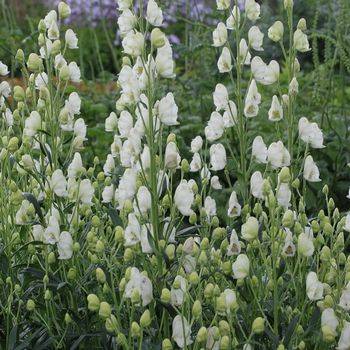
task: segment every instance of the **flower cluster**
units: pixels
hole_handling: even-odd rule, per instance
[[[324,147],[323,133],[316,123],[297,114],[299,62],[296,55],[309,51],[306,22],[303,18],[293,27],[293,0],[283,0],[288,26],[278,21],[268,29],[267,38],[280,45],[285,60],[287,83],[281,79],[279,62],[262,59],[264,36],[257,23],[262,16],[260,5],[254,0],[246,0],[243,7],[237,0],[232,7],[230,0],[216,0],[217,8],[226,19],[213,30],[213,50],[218,50],[217,67],[223,78],[213,91],[213,111],[201,135],[195,135],[189,147],[192,159],[188,161],[180,152],[175,130],[182,119],[175,94],[169,90],[169,80],[176,77],[172,46],[161,29],[164,22],[164,9],[154,0],[135,9],[132,0],[118,0],[118,24],[122,39],[122,67],[118,75],[116,108],[105,120],[106,135],[111,135],[111,144],[102,163],[96,157],[90,167],[85,165],[83,152],[87,139],[87,127],[81,115],[81,100],[73,85],[81,80],[77,63],[68,61],[66,53],[79,47],[79,41],[73,30],[60,31],[60,23],[71,15],[71,8],[61,1],[57,11],[51,11],[38,24],[39,52],[26,55],[19,49],[15,59],[23,74],[24,86],[12,86],[5,80],[0,83],[1,123],[0,180],[4,186],[0,192],[1,214],[1,265],[0,316],[3,320],[7,345],[17,341],[23,347],[105,347],[109,348],[216,349],[292,348],[299,349],[335,347],[348,350],[350,342],[350,261],[346,236],[350,229],[350,215],[342,216],[329,194],[328,185],[323,185],[324,208],[314,213],[309,212],[306,197],[312,183],[320,182],[320,173],[313,156]],[[256,129],[256,118],[264,118],[276,129],[272,135]],[[7,76],[9,68],[0,62],[0,76]],[[219,195],[227,198],[223,216],[219,200]],[[270,108],[264,114],[263,103],[267,95]],[[284,35],[289,30],[289,46],[285,47]]]

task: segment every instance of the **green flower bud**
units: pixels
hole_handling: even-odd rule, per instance
[[[51,300],[52,296],[52,294],[50,290],[46,290],[44,295],[44,299],[48,301]]]
[[[290,169],[287,167],[283,167],[280,171],[278,176],[279,180],[279,182],[284,183],[289,183],[291,180]]]
[[[165,288],[164,287],[161,293],[161,301],[166,304],[170,303],[171,297],[171,295],[169,289]]]
[[[300,181],[298,178],[296,179],[291,183],[293,184],[291,184],[294,189],[298,189],[300,186]]]
[[[182,159],[181,164],[181,169],[184,173],[188,173],[190,169],[189,162],[188,163],[187,159]]]
[[[334,230],[331,224],[327,222],[324,226],[323,230],[326,236],[332,236],[334,232]]]
[[[192,308],[192,312],[195,319],[197,319],[201,316],[202,312],[202,308],[201,303],[199,300],[196,300],[193,305]]]
[[[102,284],[106,282],[106,277],[104,272],[101,268],[97,268],[95,272],[96,274],[96,278],[98,282]]]
[[[131,333],[132,337],[137,338],[141,336],[141,329],[137,322],[135,321],[133,321],[131,325]]]
[[[145,328],[150,326],[151,322],[151,315],[149,310],[147,310],[149,309],[145,310],[141,316],[140,321],[140,323],[141,327]]]
[[[63,65],[65,66],[62,66],[59,72],[59,76],[60,80],[65,81],[65,82],[69,80],[70,78],[70,71],[68,65]]]
[[[292,0],[284,0],[284,8],[287,10],[291,9],[293,6],[294,5],[294,1]]]
[[[55,253],[54,252],[50,252],[48,256],[48,263],[50,264],[54,264],[56,261]]]
[[[124,261],[127,263],[132,261],[134,256],[134,254],[131,248],[126,248],[124,252]]]
[[[214,291],[214,285],[212,283],[208,283],[205,288],[204,293],[205,298],[209,298],[213,297]]]
[[[18,102],[19,101],[24,101],[25,99],[25,93],[24,89],[21,86],[17,85],[14,87],[13,94],[14,100]]]
[[[70,268],[67,274],[67,276],[68,280],[72,281],[75,280],[77,274],[76,270],[77,269],[73,267],[71,268]]]
[[[103,301],[103,302],[100,303],[99,312],[99,316],[104,319],[109,318],[111,315],[111,307],[108,303]]]
[[[72,319],[70,315],[68,314],[70,313],[66,313],[64,318],[65,322],[67,325],[71,323],[72,323]]]
[[[228,335],[224,335],[220,340],[219,349],[222,350],[227,350],[231,349],[230,343],[230,339]]]
[[[61,1],[58,5],[58,10],[59,18],[61,19],[65,19],[69,17],[71,13],[71,8],[65,2]]]
[[[13,153],[18,150],[19,139],[16,137],[11,137],[11,138],[8,143],[7,148],[9,152]]]
[[[164,46],[166,41],[166,37],[164,33],[158,28],[154,28],[151,32],[151,43],[154,48],[160,48]]]
[[[34,310],[36,305],[35,306],[35,302],[32,299],[28,299],[27,303],[26,304],[26,308],[28,311],[32,311]]]
[[[258,334],[263,333],[265,328],[265,322],[264,318],[260,317],[258,317],[253,321],[252,328],[252,332]]]
[[[30,71],[35,72],[41,72],[43,69],[43,65],[42,60],[37,54],[33,53],[32,52],[29,56],[27,63],[27,66]]]
[[[196,213],[193,212],[190,216],[189,218],[189,222],[192,226],[193,225],[197,222],[197,217]]]
[[[207,329],[205,327],[201,327],[198,332],[196,338],[197,342],[202,343],[206,342],[207,338]]]
[[[22,49],[18,49],[16,53],[15,58],[18,63],[23,64],[25,60],[24,53]]]
[[[283,226],[287,227],[288,228],[292,228],[294,224],[294,215],[293,211],[289,210],[286,210],[283,216],[282,221]]]
[[[171,341],[167,338],[163,340],[162,343],[162,350],[173,350],[173,347]]]
[[[280,21],[276,21],[268,30],[268,35],[269,39],[275,42],[279,42],[283,37],[284,29],[283,23]]]
[[[89,294],[87,297],[88,305],[88,309],[93,312],[98,311],[100,307],[100,301],[98,297],[94,294]]]

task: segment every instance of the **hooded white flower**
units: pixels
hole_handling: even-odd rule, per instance
[[[200,151],[203,145],[203,140],[201,136],[196,136],[191,142],[191,151],[192,153],[196,153]]]
[[[219,58],[217,63],[218,69],[220,73],[224,73],[228,72],[232,70],[232,61],[231,54],[228,48],[225,46],[222,50],[222,52]]]
[[[212,142],[218,140],[223,135],[224,131],[224,125],[223,118],[219,112],[214,111],[211,115],[207,125],[205,128],[205,135],[208,141]]]
[[[350,311],[350,283],[349,281],[345,288],[342,292],[341,297],[340,295],[339,305],[341,308],[347,311]]]
[[[226,157],[226,151],[224,146],[223,145],[219,143],[220,144],[213,144],[210,148],[210,157],[211,169],[215,171],[217,171],[221,170],[225,168],[227,162]]]
[[[237,124],[237,109],[236,105],[231,99],[225,109],[225,111],[223,115],[223,120],[225,128],[228,128],[233,126]]]
[[[80,69],[77,64],[77,63],[73,61],[74,62],[70,62],[68,66],[69,72],[69,77],[71,81],[75,83],[79,83],[81,80],[81,74]]]
[[[115,168],[115,162],[113,157],[112,154],[108,154],[107,157],[106,161],[103,167],[103,170],[106,176],[108,176],[112,174]]]
[[[82,140],[86,140],[87,127],[83,118],[79,118],[75,121],[73,129],[74,136],[81,138]]]
[[[83,204],[88,204],[88,205],[92,204],[92,198],[94,194],[94,188],[92,185],[90,180],[89,179],[85,179],[81,181],[79,187],[79,192],[78,197]]]
[[[283,117],[283,108],[279,101],[278,97],[275,95],[274,94],[272,101],[271,106],[268,113],[270,122],[271,121],[280,121]]]
[[[57,196],[61,197],[65,197],[68,195],[67,188],[67,182],[65,177],[61,169],[56,169],[52,174],[50,184],[52,190]]]
[[[235,261],[232,265],[233,277],[236,279],[242,279],[248,276],[249,275],[250,263],[249,259],[246,254],[242,254],[238,255]]]
[[[280,68],[278,62],[274,60],[270,61],[268,65],[264,63],[264,61],[258,56],[256,56],[252,59],[251,64],[251,69],[255,80],[263,85],[270,85],[276,82],[279,78]]]
[[[73,92],[69,95],[68,100],[65,101],[65,107],[70,115],[75,115],[80,114],[81,102],[81,100],[79,96],[76,92]]]
[[[125,111],[122,111],[117,122],[118,129],[119,133],[122,138],[128,138],[131,130],[133,126],[133,120],[132,116],[128,111],[124,110]]]
[[[219,180],[219,177],[215,175],[216,176],[211,177],[210,182],[211,186],[214,190],[218,190],[222,189],[222,186]]]
[[[345,220],[345,224],[343,229],[348,232],[350,232],[350,212],[348,213],[347,214]]]
[[[73,254],[73,240],[70,233],[66,231],[62,231],[59,237],[59,239],[57,245],[59,256],[58,258],[62,260],[66,260],[71,258]]]
[[[122,38],[124,36],[134,29],[134,28],[137,23],[137,18],[129,8],[122,11],[121,15],[119,15],[118,20],[118,24]]]
[[[147,211],[151,209],[152,201],[151,197],[151,193],[149,191],[146,186],[140,186],[138,190],[136,198],[137,198],[137,206],[141,213],[143,214],[147,213]]]
[[[173,58],[173,52],[170,44],[168,40],[167,39],[165,45],[160,48],[157,49],[157,53],[155,61],[156,66],[156,70],[159,75],[164,78],[174,78],[175,76],[174,70],[175,66],[175,64]]]
[[[260,5],[254,0],[246,0],[245,3],[245,9],[248,19],[254,22],[255,21],[259,18],[260,14]]]
[[[5,112],[2,113],[4,119],[8,127],[13,126],[14,120],[12,112],[9,108],[6,108]]]
[[[32,111],[30,114],[30,116],[25,119],[25,123],[24,127],[23,134],[30,137],[33,137],[41,127],[41,118],[40,114],[36,111]]]
[[[50,27],[48,28],[47,35],[50,40],[55,40],[59,39],[60,32],[59,31],[58,25],[56,21],[52,21]]]
[[[131,7],[133,3],[133,0],[117,0],[118,5],[118,9],[121,11],[125,10]]]
[[[147,6],[146,18],[149,23],[154,26],[161,26],[163,21],[163,15],[162,11],[154,0],[149,0]]]
[[[343,329],[342,329],[338,344],[337,349],[340,350],[350,350],[350,322],[346,321],[344,321],[343,324]]]
[[[276,42],[280,41],[283,37],[284,29],[283,23],[280,21],[276,21],[268,30],[268,36],[272,41]]]
[[[267,161],[267,148],[261,136],[256,136],[254,140],[253,139],[252,152],[252,156],[255,160],[257,163],[261,163],[265,164]]]
[[[132,55],[130,56],[136,57],[140,56],[143,50],[144,46],[144,38],[143,33],[130,31],[130,32],[126,34],[126,35],[122,41],[122,44],[125,54]]]
[[[0,74],[1,76],[5,76],[9,74],[8,66],[1,61],[0,62]]]
[[[222,46],[226,43],[228,35],[226,27],[224,23],[220,22],[219,22],[216,28],[213,32],[213,46],[218,47]]]
[[[261,102],[261,96],[257,88],[256,82],[253,78],[252,80],[248,90],[245,100],[244,115],[248,118],[254,117],[258,115],[259,110],[259,106]]]
[[[297,245],[298,251],[302,256],[307,257],[312,256],[314,252],[313,235],[311,229],[310,229],[303,232],[298,236],[298,240]]]
[[[125,98],[125,102],[126,104],[130,104],[138,101],[140,97],[140,88],[138,78],[136,74],[133,69],[129,66],[128,65],[124,65],[121,70],[118,77],[118,82],[120,85],[122,89],[124,98]]]
[[[291,194],[292,194],[288,183],[280,183],[277,189],[276,197],[277,199],[278,204],[283,207],[286,208],[290,207],[291,203],[290,202],[291,198]]]
[[[299,132],[299,136],[303,142],[310,144],[309,145],[313,148],[322,148],[324,147],[323,142],[323,134],[320,128],[318,127],[317,123],[310,123],[307,118],[303,117],[299,120],[298,126]]]
[[[232,310],[236,308],[237,306],[237,297],[235,291],[231,289],[225,289],[223,293],[222,294],[225,298],[226,310],[227,314],[230,314]]]
[[[275,142],[271,143],[267,151],[268,162],[270,163],[273,168],[278,168],[291,165],[290,164],[290,155],[288,151],[284,146],[281,140],[277,142]]]
[[[260,171],[255,171],[252,175],[250,181],[251,193],[255,198],[259,199],[263,199],[263,177]]]
[[[10,96],[11,92],[11,88],[8,82],[6,81],[2,81],[0,84],[0,96],[3,97],[8,98]]]
[[[294,47],[297,51],[302,52],[306,52],[311,50],[309,44],[308,39],[306,34],[304,33],[299,29],[297,29],[294,33]]]
[[[249,65],[251,60],[251,55],[249,51],[249,48],[245,39],[241,39],[239,46],[239,59],[241,63],[242,64]],[[238,62],[238,57],[237,60]]]
[[[216,111],[218,111],[226,109],[227,106],[229,101],[228,93],[226,88],[222,83],[221,85],[220,83],[216,85],[215,90],[213,94],[214,105],[216,106]]]
[[[124,236],[125,238],[124,246],[127,247],[132,246],[140,242],[141,236],[141,227],[139,222],[135,214],[136,213],[130,213],[128,216],[128,224],[125,230]]]
[[[199,154],[200,153],[194,153],[192,160],[190,164],[190,171],[193,172],[198,172],[202,167],[202,163],[201,158]]]
[[[111,112],[107,118],[106,117],[105,124],[105,131],[109,132],[113,132],[116,131],[118,123],[118,118],[115,112]]]
[[[73,49],[77,49],[78,47],[78,39],[76,35],[72,29],[68,29],[65,34],[65,40],[68,47],[68,48]]]
[[[130,279],[127,283],[125,289],[125,298],[131,298],[134,290],[138,291],[141,297],[142,305],[144,307],[148,305],[153,299],[153,289],[151,280],[139,271],[136,267],[131,267]]]
[[[122,209],[126,200],[132,200],[136,192],[136,185],[137,175],[135,170],[131,169],[126,169],[119,182],[118,188],[115,193],[115,198],[118,203],[119,204],[118,209]]]
[[[308,181],[313,182],[317,182],[321,181],[320,177],[318,176],[320,175],[319,170],[311,155],[308,155],[305,160],[304,166],[303,177]]]
[[[239,241],[238,236],[235,230],[233,229],[232,229],[229,246],[227,248],[227,256],[239,255],[241,251],[241,244]]]
[[[192,344],[191,335],[191,328],[187,320],[183,317],[179,315],[176,315],[174,319],[172,325],[172,331],[173,329],[172,337],[174,341],[175,341],[179,348],[184,348],[189,345]]]
[[[230,6],[230,0],[216,0],[217,9],[220,10],[225,10],[229,8]]]
[[[175,143],[173,142],[169,142],[166,147],[165,151],[165,155],[164,159],[165,167],[169,169],[173,169],[173,170],[179,167],[180,165],[181,160],[181,156],[179,155],[177,147]]]
[[[55,21],[56,22],[58,18],[57,13],[55,10],[51,10],[44,18],[44,22],[46,26],[47,29],[49,29],[52,23],[53,22]]]
[[[51,215],[49,218],[47,226],[45,229],[44,234],[44,242],[48,244],[54,244],[57,242],[58,242],[60,234],[60,229],[58,220],[56,216],[55,215]]]
[[[284,229],[286,232],[285,242],[282,251],[285,256],[290,257],[294,256],[296,251],[296,247],[293,241],[293,238],[292,233],[288,228],[284,228]]]
[[[214,199],[212,197],[208,196],[205,199],[204,203],[204,207],[205,211],[206,212],[208,217],[211,217],[216,215],[216,203]]]
[[[252,216],[247,219],[247,220],[241,227],[241,232],[242,238],[248,241],[251,241],[257,238],[258,237],[259,225],[258,220],[254,217]]]
[[[73,159],[69,166],[67,171],[68,173],[68,178],[76,178],[83,169],[83,165],[82,160],[80,153],[76,152],[73,157]]]
[[[175,190],[174,199],[174,201],[175,205],[182,215],[186,216],[190,216],[193,212],[191,208],[192,205],[194,201],[194,194],[191,186],[190,183],[185,180],[182,180]]]
[[[186,279],[179,275],[177,275],[174,280],[174,283],[172,287],[170,292],[171,300],[171,304],[174,306],[180,306],[183,304],[185,295],[187,290],[187,283]],[[180,288],[175,288],[174,285],[175,284]]]
[[[262,48],[264,35],[260,30],[259,27],[255,26],[252,26],[249,30],[248,34],[248,38],[249,46],[253,48],[254,50],[259,51],[263,51],[263,46]]]
[[[238,26],[240,23],[240,11],[239,7],[235,6],[233,6],[230,16],[228,17],[226,21],[226,25],[227,29],[234,30],[236,27],[238,22]]]
[[[169,92],[166,96],[161,99],[158,104],[158,114],[160,121],[164,124],[170,126],[179,124],[178,123],[177,119],[178,117],[178,107],[175,102],[174,98],[173,93]]]
[[[235,191],[232,191],[232,192],[229,199],[229,206],[227,215],[230,217],[236,217],[240,215],[241,211],[241,206],[238,201],[237,199],[237,195]]]
[[[109,203],[113,200],[114,194],[114,185],[112,184],[113,185],[105,186],[104,190],[103,188],[102,197],[102,202],[105,203]]]
[[[329,338],[334,339],[337,335],[337,328],[339,324],[339,322],[333,309],[331,308],[327,308],[322,312],[321,317],[321,327],[324,338],[329,339]]]

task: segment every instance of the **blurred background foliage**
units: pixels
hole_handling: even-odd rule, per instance
[[[295,0],[295,21],[302,17],[306,18],[312,50],[309,54],[303,55],[301,60],[302,72],[298,79],[301,90],[297,114],[319,123],[324,132],[326,148],[317,153],[316,160],[320,167],[323,183],[328,183],[333,197],[341,210],[347,210],[349,206],[346,197],[350,182],[350,171],[347,165],[350,161],[349,125],[350,121],[350,0]],[[181,123],[177,130],[179,145],[183,154],[189,158],[188,146],[194,136],[201,133],[213,109],[212,95],[215,85],[224,79],[217,71],[216,64],[219,52],[212,46],[212,31],[217,22],[224,19],[223,14],[215,10],[215,0],[161,0],[159,2],[165,12],[166,24],[165,32],[170,35],[176,57],[176,79],[167,83],[174,93],[179,106]],[[88,126],[88,134],[89,142],[85,153],[90,161],[95,156],[104,157],[111,141],[104,131],[104,120],[114,108],[117,91],[115,82],[120,66],[121,57],[120,38],[117,29],[117,15],[115,0],[68,0],[73,12],[68,24],[79,35],[79,50],[75,50],[71,58],[79,64],[82,72],[83,82],[69,89],[78,90],[82,98],[82,114]],[[0,0],[0,57],[11,69],[11,79],[15,79],[18,85],[19,74],[14,63],[14,54],[19,46],[28,54],[38,48],[35,40],[38,20],[57,4],[57,0]],[[283,17],[283,0],[261,0],[263,19],[258,23],[264,33],[274,21]],[[271,96],[267,95],[259,118],[254,119],[253,133],[268,131],[271,138],[268,142],[282,136],[283,130],[278,130],[270,123],[266,122]],[[269,41],[265,35],[263,58],[273,58],[282,62],[281,53],[278,46]],[[319,204],[319,194],[323,184],[315,184],[313,192],[307,200],[310,206],[316,208]],[[223,82],[230,88],[230,81]],[[287,83],[282,71],[282,79]]]

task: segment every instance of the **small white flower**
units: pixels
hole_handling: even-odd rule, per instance
[[[275,95],[274,94],[272,101],[271,106],[268,113],[270,122],[271,121],[280,121],[283,117],[283,108],[279,101],[278,97]]]
[[[147,6],[146,18],[148,22],[154,26],[161,26],[163,21],[163,15],[162,11],[154,0],[149,0]]]
[[[249,51],[249,48],[245,39],[241,39],[239,46],[239,59],[240,63],[245,65],[249,65],[251,61],[251,55]],[[237,60],[238,62],[238,57]]]
[[[180,166],[181,158],[178,152],[178,150],[176,144],[173,142],[169,142],[166,147],[165,151],[165,155],[164,159],[165,167],[169,169],[175,169],[179,167]]]
[[[130,31],[124,38],[122,41],[122,44],[125,54],[132,55],[130,56],[136,57],[140,56],[143,50],[144,46],[144,37],[142,33]]]
[[[248,276],[249,275],[250,263],[249,259],[246,254],[241,254],[237,256],[236,260],[232,265],[233,277],[236,279],[242,279]]]
[[[214,199],[212,197],[208,196],[205,199],[204,203],[204,207],[205,211],[206,212],[208,217],[211,217],[216,215],[216,203]]]
[[[346,321],[344,321],[343,324],[343,329],[342,329],[338,344],[337,350],[349,350],[350,348],[350,322]]]
[[[137,18],[129,8],[124,10],[123,10],[121,14],[118,18],[118,24],[120,31],[120,33],[122,37],[124,36],[134,29],[134,28],[137,23]]]
[[[313,148],[324,148],[323,141],[323,134],[321,130],[318,126],[317,123],[310,123],[307,118],[303,117],[299,120],[298,126],[299,134],[300,139],[311,146]]]
[[[231,234],[230,238],[230,242],[229,245],[227,249],[227,256],[239,255],[241,251],[241,244],[239,241],[238,236],[235,230],[233,228]]]
[[[5,76],[9,74],[8,66],[1,61],[0,62],[0,74],[1,76]]]
[[[81,181],[79,186],[78,199],[84,204],[92,205],[92,200],[94,193],[94,188],[91,183],[89,179],[85,179]]]
[[[311,230],[307,231],[309,232],[303,232],[298,236],[298,240],[297,245],[298,251],[302,256],[307,257],[312,256],[314,252],[313,235]]]
[[[334,339],[337,335],[337,328],[339,324],[339,322],[337,318],[333,309],[331,308],[326,308],[328,309],[323,310],[321,317],[321,327],[324,338],[329,339]]]
[[[227,215],[230,217],[236,217],[240,215],[241,211],[241,206],[238,201],[237,199],[237,195],[235,191],[232,191],[232,192],[229,199],[229,206]]]
[[[227,106],[229,101],[228,93],[226,87],[222,84],[217,84],[215,88],[215,90],[213,94],[214,105],[216,106],[216,111],[218,111],[226,109]]]
[[[201,136],[196,136],[191,142],[191,151],[192,153],[196,153],[200,151],[203,145],[203,140]]]
[[[219,177],[215,175],[215,176],[212,177],[210,181],[211,186],[214,190],[218,190],[222,189],[222,186],[219,180]]]
[[[166,125],[171,126],[179,124],[177,120],[178,116],[178,106],[176,105],[173,93],[169,92],[166,96],[161,99],[158,104],[158,115],[161,122]]]
[[[290,164],[290,155],[288,151],[284,146],[281,140],[277,142],[275,142],[271,143],[267,151],[268,162],[271,164],[272,168],[278,168],[291,165]]]
[[[350,284],[348,281],[348,284],[344,290],[342,292],[341,297],[340,295],[339,305],[341,308],[347,311],[350,311]]]
[[[226,47],[224,47],[220,56],[217,63],[218,69],[220,73],[224,73],[229,72],[232,70],[232,61],[231,54],[228,48]]]
[[[105,123],[105,131],[109,132],[113,132],[117,129],[118,121],[117,115],[113,112],[111,112],[109,116],[106,118]]]
[[[259,18],[260,14],[260,5],[253,0],[246,0],[245,3],[245,9],[248,19],[254,22],[255,21]]]
[[[199,153],[194,153],[192,160],[190,164],[190,171],[193,172],[198,172],[202,167],[202,162]]]
[[[215,171],[223,170],[225,167],[227,162],[226,157],[226,151],[223,145],[219,143],[220,144],[213,144],[210,148],[210,157],[211,169]]]
[[[74,178],[78,176],[78,175],[83,169],[82,159],[80,153],[76,152],[73,157],[73,159],[69,166],[68,167],[68,178]]]
[[[105,203],[109,203],[113,200],[114,194],[114,186],[112,185],[108,185],[110,186],[105,186],[105,187],[102,193],[102,202]]]
[[[268,65],[264,63],[262,59],[258,56],[256,56],[252,59],[251,64],[251,69],[255,80],[259,83],[263,85],[270,85],[276,82],[279,78],[280,68],[278,62],[274,60],[270,61]]]
[[[108,153],[106,161],[103,167],[103,170],[106,176],[111,176],[109,175],[113,174],[115,167],[115,162],[113,157],[110,153],[109,155]]]
[[[233,6],[230,16],[228,17],[226,21],[226,25],[227,29],[234,30],[236,27],[238,23],[239,26],[240,22],[240,11],[239,7],[235,6]]]
[[[2,81],[0,84],[0,96],[3,97],[8,98],[10,96],[11,92],[11,88],[8,82],[6,81]]]
[[[309,299],[313,301],[319,300],[323,298],[323,284],[319,281],[316,273],[314,272],[309,272],[307,276],[306,283],[306,292]]]
[[[171,300],[171,304],[174,306],[180,306],[183,304],[186,291],[187,291],[187,283],[186,279],[179,275],[177,275],[174,280],[175,283],[179,285],[179,288],[174,288],[173,285],[170,292]]]
[[[30,114],[30,116],[26,118],[23,132],[25,136],[33,137],[41,127],[41,118],[40,114],[36,111],[32,111]]]
[[[247,118],[251,118],[257,116],[259,111],[259,106],[261,102],[261,96],[257,88],[256,81],[253,79],[248,89],[248,91],[245,100],[244,114]]]
[[[56,169],[52,174],[50,184],[52,190],[57,196],[61,197],[65,197],[68,195],[67,188],[67,181],[61,169]]]
[[[263,46],[262,48],[264,35],[260,30],[259,27],[255,26],[253,26],[249,29],[248,36],[248,40],[250,47],[257,51],[263,51]]]
[[[225,109],[225,111],[223,115],[223,120],[225,128],[228,128],[233,126],[237,124],[237,109],[236,105],[231,99]]]
[[[225,10],[229,8],[230,6],[230,0],[216,0],[217,9],[220,10]]]
[[[181,349],[188,345],[192,344],[191,335],[191,328],[187,320],[183,316],[177,315],[174,319],[172,325],[172,331],[173,329],[172,337],[176,343]]]
[[[320,176],[319,170],[311,155],[308,155],[305,160],[304,164],[304,168],[303,175],[304,179],[310,182],[317,182],[321,181]]]
[[[68,29],[65,34],[65,40],[68,47],[68,48],[73,49],[78,49],[78,39],[76,35],[72,29]]]
[[[241,232],[242,238],[248,241],[252,241],[258,237],[259,225],[258,220],[254,217],[252,216],[247,219],[247,221],[242,225],[241,230]]]
[[[174,70],[175,66],[173,58],[173,54],[171,46],[168,40],[166,40],[166,42],[164,46],[160,48],[157,49],[157,53],[155,61],[156,66],[156,70],[157,72],[161,77],[171,79],[169,78],[174,78],[175,76]]]
[[[291,203],[290,202],[291,198],[291,194],[292,194],[288,183],[280,183],[277,189],[276,197],[277,199],[278,204],[283,207],[286,208],[290,207]]]
[[[226,27],[224,23],[220,22],[219,22],[216,28],[213,32],[213,46],[218,47],[222,46],[226,43],[228,35]]]
[[[309,44],[308,39],[306,34],[304,33],[299,29],[297,29],[294,33],[294,38],[293,36],[294,43],[294,47],[297,51],[302,52],[306,52],[311,50]]]
[[[224,124],[222,116],[218,112],[214,111],[211,115],[207,125],[205,128],[205,135],[208,141],[212,142],[217,140],[220,139],[224,132]]]
[[[254,140],[253,139],[252,152],[252,156],[255,160],[257,163],[261,163],[265,164],[267,161],[267,148],[261,136],[256,136]]]
[[[140,211],[143,214],[147,213],[147,211],[151,209],[152,201],[151,197],[151,193],[149,191],[146,186],[140,186],[138,190],[136,198],[137,198],[137,207]]]
[[[136,267],[132,267],[131,270],[130,279],[126,285],[125,290],[125,298],[131,298],[134,290],[138,291],[141,297],[143,307],[147,306],[153,299],[153,289],[151,280],[139,271]]]
[[[194,201],[194,194],[191,186],[190,183],[185,180],[182,180],[175,190],[174,199],[174,201],[175,205],[182,215],[186,216],[190,216],[193,212],[191,208],[192,205]]]
[[[68,66],[69,70],[69,72],[70,80],[75,83],[79,83],[81,80],[81,74],[80,69],[77,64],[76,62],[70,62]]]
[[[55,215],[51,215],[49,218],[47,226],[45,229],[44,234],[44,242],[48,244],[54,244],[57,242],[58,242],[60,234],[60,229],[58,220]]]
[[[70,233],[66,231],[62,231],[59,237],[59,239],[57,245],[59,256],[58,258],[62,260],[66,260],[71,258],[73,254],[73,240]]]
[[[69,95],[68,100],[65,101],[65,107],[70,115],[79,115],[80,113],[81,104],[81,100],[79,96],[76,92],[73,92]]]
[[[252,175],[250,181],[251,193],[255,198],[259,199],[263,199],[263,189],[262,191],[263,185],[263,177],[260,171],[255,171]]]

